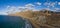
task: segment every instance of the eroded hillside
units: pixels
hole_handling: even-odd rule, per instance
[[[35,28],[60,28],[60,14],[55,13],[57,12],[50,11],[44,10],[46,11],[30,11],[22,12],[18,12],[15,14],[10,14],[16,16],[20,16],[28,19],[34,27]]]

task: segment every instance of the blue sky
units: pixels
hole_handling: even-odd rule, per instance
[[[7,7],[10,7],[11,8],[13,6],[17,8],[17,7],[25,7],[25,5],[31,5],[31,6],[33,5],[33,8],[35,8],[35,10],[38,10],[43,8],[47,8],[47,6],[50,6],[49,8],[52,10],[53,8],[59,8],[60,9],[60,0],[0,0],[0,14],[3,13],[8,10]],[[51,4],[51,6],[50,5],[44,5],[47,2],[47,3],[53,3],[53,4]],[[52,6],[53,5],[53,6]]]

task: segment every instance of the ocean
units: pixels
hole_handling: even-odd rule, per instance
[[[28,20],[21,18],[23,17],[14,16],[10,16],[4,15],[0,15],[0,28],[32,28],[32,26]]]

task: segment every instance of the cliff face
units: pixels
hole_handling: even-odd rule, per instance
[[[28,18],[32,18],[38,15],[40,15],[40,12],[38,11],[26,11],[24,12],[16,12],[15,14],[11,14],[9,15],[16,16],[20,16]]]
[[[60,28],[60,15],[50,15],[52,16],[48,16],[47,19],[47,24],[53,26],[59,26]]]
[[[59,13],[51,11],[48,11],[48,14],[47,11],[47,10],[43,11],[29,11],[23,12],[19,12],[15,14],[11,14],[17,16],[21,16],[25,18],[28,18],[31,22],[36,28],[40,28],[40,26],[43,28],[44,27],[48,28],[46,27],[51,28],[55,28],[56,25],[56,28],[60,28],[60,11]]]

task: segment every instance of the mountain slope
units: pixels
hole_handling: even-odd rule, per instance
[[[22,12],[18,12],[15,14],[11,14],[15,16],[20,16],[28,19],[32,24],[35,28],[40,28],[40,27],[44,28],[42,27],[47,28],[55,28],[56,25],[56,28],[60,27],[60,12],[57,12],[46,10],[42,11],[30,11]]]

